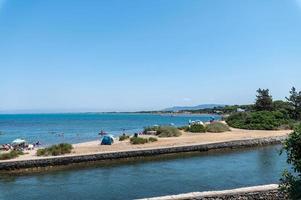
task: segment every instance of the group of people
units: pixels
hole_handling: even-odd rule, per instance
[[[37,147],[41,145],[40,141],[38,141],[32,144],[25,143],[15,144],[4,144],[0,146],[0,150],[4,151],[17,150],[22,150],[20,151],[27,150],[32,150]]]
[[[13,150],[13,149],[12,145],[8,144],[4,144],[2,145],[1,146],[1,150],[7,151],[12,150]]]

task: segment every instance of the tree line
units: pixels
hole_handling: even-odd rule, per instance
[[[242,111],[234,111],[225,119],[229,126],[237,128],[255,130],[266,130],[293,129],[301,119],[301,92],[296,90],[293,86],[289,93],[289,96],[285,98],[287,100],[278,100],[274,101],[269,89],[258,89],[254,104],[248,106],[244,106],[246,109]]]
[[[290,91],[289,90],[290,95],[287,97],[285,97],[286,101],[276,100],[278,101],[273,101],[273,99],[271,95],[270,94],[269,89],[260,89],[260,87],[257,91],[256,100],[254,106],[254,110],[257,111],[273,111],[278,110],[283,111],[287,111],[291,118],[295,120],[301,120],[301,91],[297,91],[295,87],[292,87]]]

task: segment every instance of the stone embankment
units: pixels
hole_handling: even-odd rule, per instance
[[[142,200],[238,200],[236,199],[243,200],[260,200],[258,199],[267,200],[285,200],[286,198],[284,194],[278,190],[278,185],[274,184],[269,185],[257,186],[236,189],[219,191],[199,192],[195,192],[183,194],[166,196],[149,198],[141,199]]]

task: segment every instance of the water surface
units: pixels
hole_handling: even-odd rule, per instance
[[[189,120],[196,120],[209,121],[211,116],[212,115],[164,115],[142,114],[120,113],[81,113],[77,114],[22,114],[0,115],[0,144],[13,142],[12,141],[17,138],[23,138],[31,142],[39,141],[43,144],[52,144],[62,142],[74,143],[98,139],[98,133],[103,130],[114,135],[120,135],[124,131],[128,133],[132,133],[142,131],[143,128],[147,126],[158,125],[168,125],[172,123],[178,126],[186,125]],[[214,116],[218,119],[220,117]]]
[[[97,167],[81,169],[75,169],[67,171],[61,171],[21,176],[0,177],[0,199],[10,200],[33,199],[42,199],[47,200],[60,199],[64,200],[91,199],[122,200],[165,195],[191,192],[196,191],[202,191],[226,189],[264,184],[278,183],[280,177],[283,169],[287,167],[285,155],[279,156],[279,150],[280,146],[270,146],[257,149],[252,149],[238,150],[220,153],[201,153],[196,156],[182,157],[175,159],[165,159],[149,162],[143,161],[135,162],[119,165],[110,165],[103,167]]]

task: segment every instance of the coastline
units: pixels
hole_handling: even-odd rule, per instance
[[[176,137],[158,138],[158,142],[149,143],[141,145],[134,145],[130,144],[129,140],[121,141],[116,140],[112,145],[100,145],[100,140],[94,140],[92,141],[73,144],[74,149],[73,149],[71,154],[65,155],[63,156],[73,156],[90,154],[101,153],[109,153],[123,151],[125,151],[151,149],[163,148],[172,147],[183,146],[208,144],[213,143],[226,142],[240,140],[247,140],[265,138],[282,136],[286,136],[292,131],[288,130],[274,131],[251,130],[247,130],[237,129],[231,128],[231,131],[220,133],[189,133],[182,131],[182,136]],[[5,162],[27,160],[36,159],[51,158],[51,156],[47,157],[36,157],[36,150],[31,150],[26,152],[26,154],[10,160],[0,160],[0,163]],[[148,136],[140,136],[143,137],[150,137]]]
[[[172,147],[190,145],[208,144],[212,143],[225,142],[240,140],[256,139],[283,136],[287,136],[292,130],[269,131],[255,130],[246,130],[231,128],[231,131],[224,132],[220,133],[208,133],[210,132],[202,133],[189,133],[181,131],[182,135],[178,137],[174,137],[158,138],[157,142],[142,144],[144,145],[134,145],[130,144],[129,140],[121,141],[123,142],[117,141],[112,145],[107,146],[105,145],[100,145],[100,142],[96,140],[92,141],[74,144],[73,145],[74,148],[73,153],[75,155],[94,153],[122,151],[135,150],[141,150],[151,148],[157,148]],[[148,136],[140,136],[143,137],[150,137]]]
[[[201,152],[205,152],[217,150],[234,149],[262,146],[268,145],[279,144],[287,137],[285,136],[277,136],[273,137],[268,137],[253,139],[240,140],[236,140],[224,142],[210,143],[204,144],[182,145],[170,147],[135,149],[126,151],[122,151],[106,152],[75,155],[72,154],[68,155],[45,157],[36,157],[31,159],[21,160],[14,160],[4,161],[0,162],[0,173],[15,172],[19,173],[26,172],[33,172],[51,169],[54,167],[67,166],[79,164],[92,164],[98,161],[114,161],[132,159],[136,159],[148,157],[152,157],[164,155],[169,155],[181,153]]]

